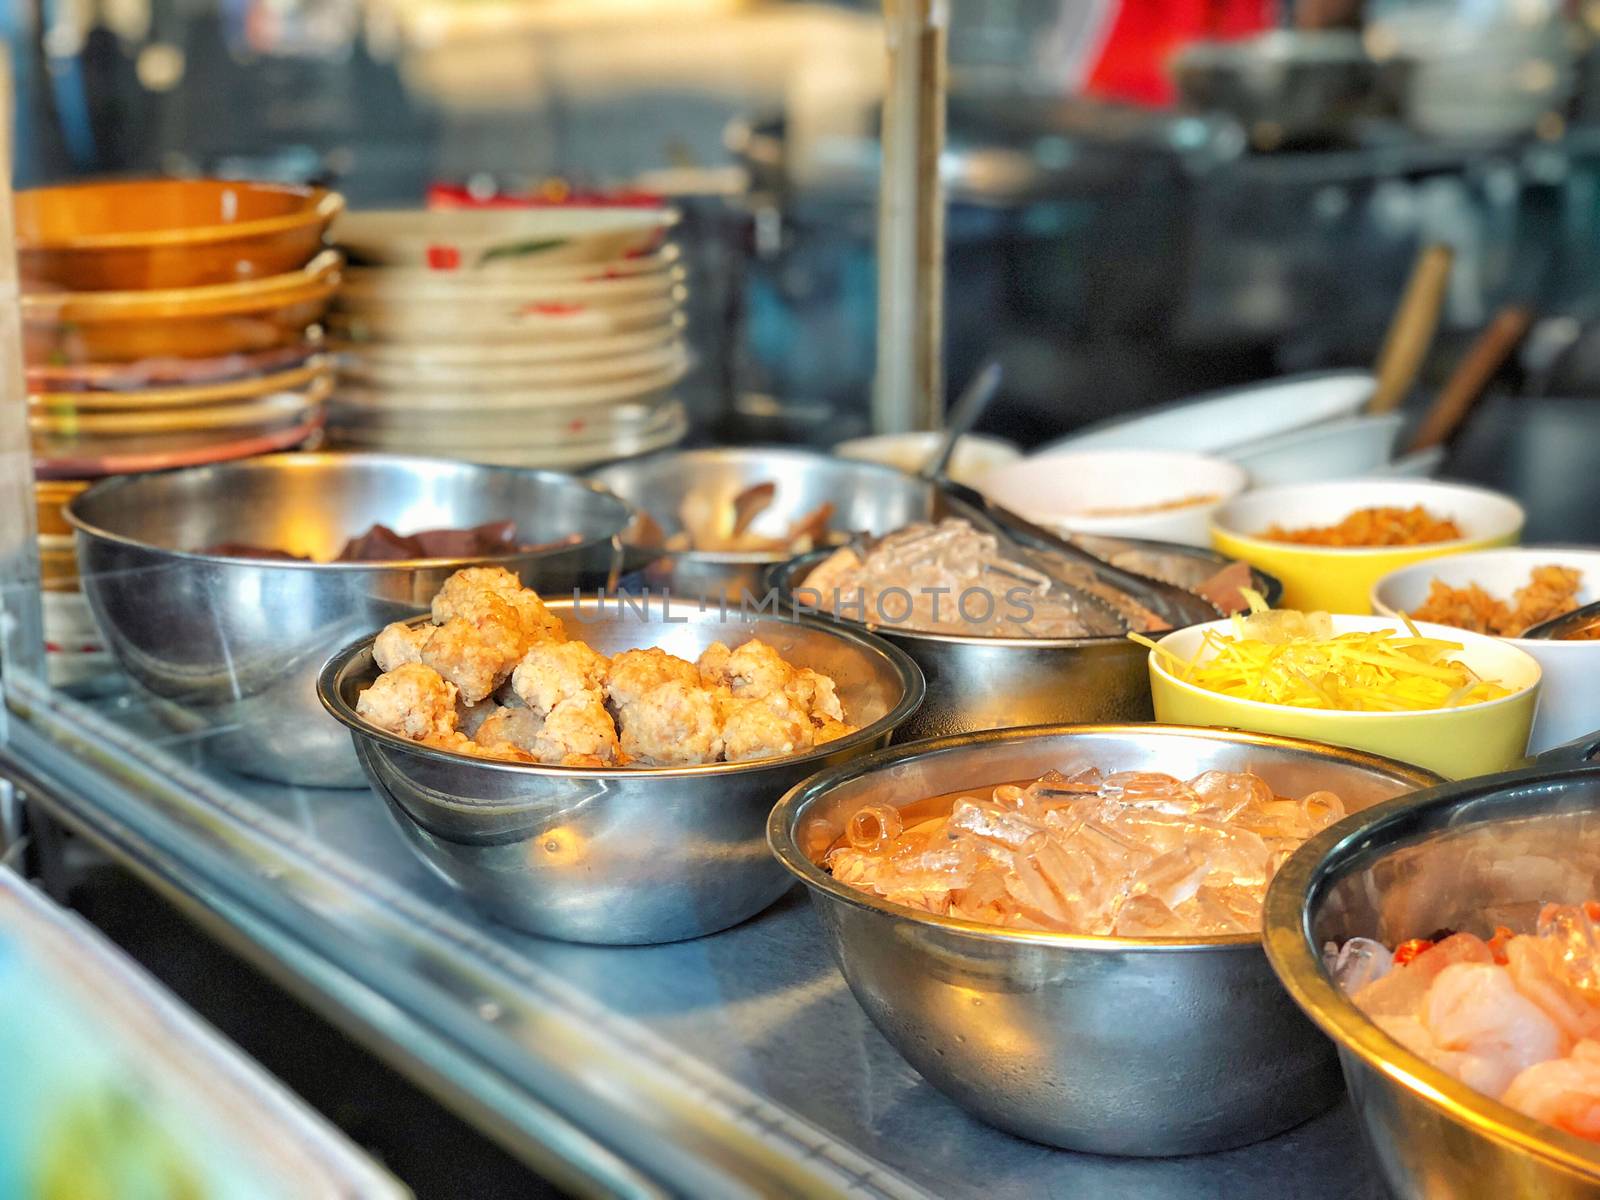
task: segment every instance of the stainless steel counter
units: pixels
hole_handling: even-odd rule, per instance
[[[198,768],[197,747],[150,723],[140,704],[125,695],[84,707],[22,683],[12,691],[27,720],[13,722],[8,765],[43,809],[91,837],[188,908],[206,915],[224,939],[542,1171],[575,1190],[630,1195],[940,1197],[1367,1197],[1380,1195],[1345,1104],[1284,1136],[1234,1152],[1176,1160],[1120,1160],[1059,1152],[1010,1137],[977,1123],[923,1082],[871,1027],[834,968],[803,897],[793,893],[751,923],[698,941],[648,948],[598,948],[543,941],[478,919],[412,855],[370,792],[316,792],[258,783]],[[161,750],[192,764],[174,773]]]

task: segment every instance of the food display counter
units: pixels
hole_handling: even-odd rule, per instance
[[[750,922],[706,938],[657,947],[585,947],[526,936],[475,915],[407,850],[388,815],[367,791],[298,789],[207,772],[193,742],[174,738],[125,694],[82,704],[26,685],[12,689],[11,737],[4,766],[32,807],[101,845],[210,927],[231,946],[551,1178],[578,1191],[628,1195],[912,1197],[1073,1195],[1378,1197],[1346,1103],[1271,1141],[1229,1152],[1166,1161],[1081,1155],[1039,1146],[981,1125],[922,1080],[870,1024],[838,974],[812,911],[796,892]]]

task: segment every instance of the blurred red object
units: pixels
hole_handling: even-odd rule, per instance
[[[1276,0],[1119,0],[1118,10],[1084,87],[1088,95],[1159,108],[1173,103],[1177,97],[1168,72],[1168,62],[1182,47],[1197,41],[1234,40],[1258,34],[1275,27]]]

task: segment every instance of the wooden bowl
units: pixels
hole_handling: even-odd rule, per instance
[[[312,330],[306,340],[270,350],[208,358],[181,358],[149,359],[125,363],[29,364],[25,371],[27,391],[32,395],[75,392],[130,393],[161,387],[195,386],[248,379],[301,366],[324,349],[319,330]]]
[[[21,191],[14,197],[19,269],[24,290],[117,291],[182,288],[265,279],[299,269],[318,252],[328,226],[344,207],[342,196],[321,188],[216,180],[142,180],[92,183]]]
[[[339,283],[341,260],[336,251],[326,251],[300,270],[246,283],[148,291],[46,293],[21,296],[25,358],[32,363],[125,362],[149,358],[209,358],[270,350],[304,341],[307,328],[321,319]]]

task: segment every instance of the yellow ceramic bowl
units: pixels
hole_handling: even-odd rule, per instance
[[[1515,690],[1501,699],[1452,708],[1411,712],[1354,712],[1306,709],[1235,698],[1181,681],[1165,665],[1161,656],[1152,650],[1149,665],[1156,720],[1162,723],[1208,726],[1290,736],[1364,750],[1417,765],[1456,780],[1508,769],[1523,761],[1534,718],[1541,676],[1539,664],[1530,655],[1500,640],[1426,623],[1417,626],[1425,635],[1463,645],[1458,658],[1483,677]],[[1206,630],[1232,631],[1231,622],[1222,621],[1176,631],[1160,639],[1158,645],[1186,661],[1202,646]],[[1403,629],[1402,623],[1387,617],[1334,616],[1334,633]]]
[[[1406,479],[1359,479],[1269,488],[1248,493],[1219,508],[1211,520],[1211,542],[1216,549],[1281,579],[1284,589],[1281,608],[1368,615],[1373,584],[1391,571],[1429,558],[1517,543],[1524,523],[1524,511],[1513,499],[1492,491],[1463,485]],[[1328,547],[1270,541],[1256,536],[1275,524],[1289,529],[1334,525],[1358,509],[1377,507],[1412,507],[1420,505],[1436,516],[1453,518],[1466,536],[1453,541],[1392,548]]]

